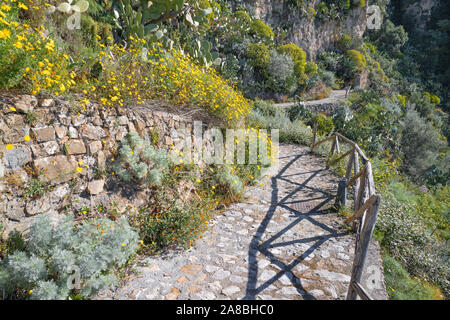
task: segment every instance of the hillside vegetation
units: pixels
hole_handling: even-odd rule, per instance
[[[372,161],[377,187],[384,198],[375,234],[382,245],[388,293],[392,299],[425,299],[448,298],[450,293],[449,265],[450,169],[449,152],[448,42],[450,38],[449,4],[444,1],[431,9],[426,28],[419,30],[404,22],[406,15],[398,1],[381,0],[370,2],[381,7],[383,22],[379,30],[367,30],[362,38],[344,31],[336,35],[333,49],[321,52],[315,60],[308,56],[301,43],[295,44],[285,40],[289,26],[272,26],[253,16],[248,2],[232,6],[226,0],[141,0],[81,0],[70,4],[54,0],[1,0],[0,5],[0,89],[4,92],[26,93],[42,97],[63,97],[74,102],[74,114],[83,114],[95,103],[107,108],[119,108],[125,105],[142,104],[149,100],[163,101],[173,106],[209,111],[232,128],[245,123],[255,129],[280,129],[280,141],[310,145],[312,138],[311,127],[316,120],[319,124],[319,136],[324,137],[337,131],[359,144]],[[121,233],[107,235],[111,245],[133,243],[132,249],[103,248],[108,254],[121,256],[118,263],[109,260],[85,273],[86,291],[61,291],[62,280],[55,275],[67,257],[84,256],[66,242],[78,241],[90,250],[97,239],[85,240],[74,230],[69,216],[56,237],[40,220],[32,236],[43,241],[43,250],[37,248],[17,235],[0,245],[0,287],[8,285],[5,298],[87,298],[118,279],[104,275],[108,268],[121,268],[138,252],[154,253],[177,245],[190,246],[205,231],[212,211],[239,198],[245,185],[256,181],[263,165],[210,165],[204,168],[191,164],[176,163],[131,133],[115,152],[116,166],[106,169],[104,174],[115,174],[123,182],[145,185],[153,191],[154,201],[141,209],[129,211],[127,221],[114,221]],[[334,21],[366,7],[366,1],[290,1],[284,1],[285,6],[299,13],[299,18],[314,21]],[[326,98],[332,89],[353,89],[347,100],[327,114],[316,114],[300,103],[286,110],[277,107],[271,102]],[[187,182],[192,183],[195,196],[181,206],[172,205],[176,186]],[[29,187],[37,197],[45,194],[37,174]],[[96,224],[99,230],[113,222],[93,220],[79,226],[83,232]],[[56,240],[65,242],[53,252],[49,249]],[[49,264],[48,257],[56,253],[61,260]],[[29,274],[30,266],[38,266],[41,273]],[[6,149],[14,149],[14,142],[2,141]],[[152,169],[149,162],[161,164]],[[366,79],[365,83],[358,85],[358,79]],[[107,209],[111,217],[115,209]],[[342,171],[339,162],[335,170]]]

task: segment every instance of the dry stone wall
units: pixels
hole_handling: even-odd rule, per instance
[[[149,196],[145,190],[135,190],[129,193],[119,190],[114,180],[110,181],[101,173],[113,159],[113,154],[129,131],[136,131],[145,140],[151,143],[156,147],[169,149],[180,139],[177,135],[177,129],[193,130],[194,120],[211,121],[212,118],[203,111],[188,115],[184,114],[182,109],[172,112],[166,112],[167,108],[152,101],[145,105],[106,109],[95,103],[89,103],[86,110],[81,113],[77,112],[80,104],[58,99],[41,99],[28,95],[14,96],[0,95],[0,222],[3,226],[3,237],[13,229],[23,230],[31,223],[33,216],[46,212],[57,215],[61,208],[69,208],[76,210],[101,204],[108,205],[115,201],[120,207],[129,204],[143,203]],[[26,192],[32,185],[32,173],[41,172],[40,178],[51,189],[40,197],[27,197]],[[76,168],[83,168],[82,172],[78,172]]]

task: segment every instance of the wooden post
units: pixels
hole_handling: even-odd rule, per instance
[[[352,282],[353,289],[355,290],[362,300],[373,300],[373,299],[368,293],[358,282],[354,282],[353,284]]]
[[[339,140],[337,135],[335,135],[335,141],[336,153],[338,154],[340,153]]]
[[[355,175],[359,173],[360,169],[359,164],[359,155],[356,149],[354,152],[353,158],[354,164],[353,166]],[[355,183],[354,188],[354,208],[355,212],[358,210],[357,205],[357,197],[359,190],[359,181],[358,179]]]
[[[351,179],[352,167],[353,167],[354,155],[354,151],[355,153],[354,149],[350,156],[348,161],[346,173],[345,177],[347,180],[347,181]]]
[[[357,245],[354,261],[353,263],[351,279],[347,296],[347,300],[356,300],[357,296],[357,293],[352,284],[356,282],[361,284],[361,279],[363,272],[364,268],[364,264],[366,259],[369,246],[377,218],[379,206],[381,201],[381,196],[377,195],[372,205],[366,214],[366,218],[361,231],[360,236],[360,240]]]
[[[333,155],[335,151],[336,145],[336,138],[334,138],[332,144],[330,156],[334,156]]]
[[[367,192],[367,166],[362,169],[359,179],[356,179],[355,184],[358,183],[358,191],[355,200],[354,209],[355,207],[355,213],[359,210],[365,201],[367,199],[365,199]],[[357,237],[356,241],[358,242],[359,240],[359,236],[361,228],[361,222],[363,218],[363,216],[359,221],[357,220],[354,221],[352,226],[354,230],[357,229]],[[359,225],[357,225],[358,223],[359,222]]]
[[[347,190],[347,182],[346,178],[343,178],[343,179],[339,181],[338,186],[337,195],[335,203],[335,207],[337,208],[346,206]]]
[[[312,144],[313,146],[316,142],[317,132],[318,126],[318,122],[316,121],[314,122],[313,135],[313,140]]]

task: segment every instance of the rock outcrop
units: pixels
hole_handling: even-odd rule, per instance
[[[288,31],[285,42],[291,42],[296,44],[306,51],[310,59],[314,59],[320,52],[332,49],[339,36],[343,33],[351,34],[360,37],[364,34],[367,25],[366,8],[356,8],[347,13],[342,19],[323,21],[309,17],[300,9],[293,9],[291,1],[285,0],[280,0],[276,1],[270,0],[246,0],[244,1],[232,1],[235,7],[244,3],[253,16],[264,21],[273,28],[280,26],[288,26]],[[319,0],[308,0],[308,7],[315,8],[321,1]]]

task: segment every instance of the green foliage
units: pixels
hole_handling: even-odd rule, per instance
[[[427,169],[438,162],[437,154],[445,147],[445,142],[440,139],[437,130],[433,127],[431,123],[427,122],[414,110],[409,110],[405,116],[401,123],[402,136],[401,141],[401,150],[404,156],[404,160],[403,167],[405,171],[417,180],[422,180]]]
[[[438,286],[447,297],[449,293],[450,285],[449,278],[445,275],[449,273],[448,248],[445,247],[445,243],[441,243],[435,232],[429,229],[429,226],[425,218],[421,216],[420,211],[416,212],[412,206],[407,203],[401,203],[394,198],[392,194],[386,192],[383,195],[376,227],[382,247],[384,247],[390,255],[396,258],[411,275],[419,277]]]
[[[238,10],[233,13],[233,14],[236,19],[238,19],[247,24],[250,24],[252,19],[251,18],[248,14],[248,13],[242,10]]]
[[[268,40],[272,40],[274,37],[274,33],[271,27],[265,24],[262,20],[256,19],[252,21],[250,25],[250,29],[251,33],[260,38],[267,41]]]
[[[387,189],[395,198],[398,201],[413,208],[416,212],[433,232],[434,234],[446,241],[449,237],[448,228],[450,221],[450,205],[448,196],[450,195],[450,188],[446,186],[435,187],[435,189],[429,189],[425,187],[417,187],[410,183],[409,184],[393,179],[396,178],[394,172],[394,177],[391,177],[391,181],[387,188]]]
[[[362,71],[366,68],[366,63],[367,65],[366,59],[359,51],[355,50],[349,50],[345,52],[347,56],[350,60],[352,68],[357,72],[361,72]]]
[[[236,175],[232,173],[232,171],[231,166],[227,165],[223,165],[218,171],[217,169],[214,177],[216,182],[220,187],[225,188],[229,192],[238,193],[242,192],[243,188],[243,184],[240,178]]]
[[[332,118],[320,113],[316,116],[315,120],[317,121],[318,125],[318,131],[319,135],[325,135],[325,136],[331,133],[334,129],[334,124]]]
[[[268,46],[264,44],[260,43],[253,43],[249,45],[249,46],[246,54],[250,61],[250,64],[255,67],[260,68],[266,68],[270,61],[270,51]]]
[[[308,109],[303,103],[297,103],[289,108],[287,111],[290,121],[301,120],[305,122],[305,123],[312,124],[313,122],[314,116],[313,112]]]
[[[251,114],[248,118],[249,125],[259,128],[272,129],[279,129],[279,142],[295,143],[305,145],[311,145],[313,136],[311,127],[307,125],[296,117],[291,121],[289,118],[290,115],[284,109],[274,106],[270,107],[268,103],[260,103],[258,108],[253,109]],[[320,146],[315,150],[318,154],[325,155],[329,152],[330,145],[325,143]]]
[[[130,227],[125,219],[114,222],[107,219],[87,220],[80,224],[75,224],[72,215],[63,216],[57,226],[46,213],[37,217],[22,248],[10,251],[6,258],[0,262],[0,291],[3,295],[3,299],[36,299],[41,300],[66,299],[80,295],[84,298],[88,298],[116,283],[117,279],[110,271],[125,264],[132,255],[136,252],[138,243],[138,236]],[[79,269],[80,288],[70,288],[68,284],[75,278],[74,273]]]
[[[305,75],[305,62],[300,60],[298,61],[296,61],[294,65],[294,74],[297,79],[302,79]]]
[[[342,67],[343,55],[337,52],[322,52],[319,56],[319,63],[327,70],[331,71],[335,73],[342,73],[341,68],[342,70]]]
[[[337,43],[340,49],[344,51],[349,50],[350,50],[353,44],[353,40],[351,36],[347,34],[342,34]]]
[[[113,44],[113,36],[112,27],[110,24],[97,21],[89,15],[83,14],[81,16],[81,29],[83,33],[83,39],[86,46],[93,48],[98,48],[100,43]]]
[[[438,96],[431,94],[428,92],[424,92],[425,96],[429,99],[430,103],[434,105],[438,105],[440,104],[440,100]]]
[[[423,280],[411,278],[401,264],[393,258],[387,255],[383,257],[384,276],[386,284],[386,289],[390,299],[393,300],[431,300],[442,299],[441,295],[438,289],[434,288]]]
[[[163,149],[159,150],[155,150],[152,146],[143,141],[136,132],[131,132],[122,140],[118,160],[113,164],[112,169],[122,181],[127,182],[133,181],[138,184],[146,184],[152,186],[157,186],[161,184],[169,164],[169,159],[167,155],[167,151]]]
[[[401,50],[408,40],[408,35],[402,26],[395,26],[389,19],[385,19],[382,25],[380,30],[374,30],[374,32],[369,35],[371,40],[373,40],[375,45],[382,50],[386,52],[393,57],[397,57],[401,55]]]
[[[142,207],[137,211],[130,214],[131,222],[139,232],[141,238],[150,252],[157,252],[169,246],[182,246],[189,247],[206,229],[209,218],[209,212],[212,208],[206,207],[204,202],[200,201],[191,201],[187,203],[175,203],[176,199],[171,198],[163,193],[158,193],[155,200],[156,204],[155,206]]]
[[[323,15],[327,16],[329,13],[329,8],[328,8],[326,3],[325,2],[321,2],[318,4],[317,11],[318,15]]]
[[[287,44],[278,48],[277,51],[281,54],[287,55],[287,56],[291,57],[294,62],[298,62],[299,61],[305,63],[306,59],[306,52],[301,49],[300,47],[295,44]]]
[[[309,77],[313,76],[313,75],[317,74],[318,68],[317,64],[313,62],[307,62],[305,66],[305,74]]]
[[[322,81],[325,85],[329,87],[333,87],[334,88],[336,83],[335,74],[332,72],[330,71],[326,71],[321,74]]]
[[[50,191],[50,187],[49,183],[45,182],[39,177],[33,177],[29,183],[28,184],[26,189],[23,194],[26,199],[37,198],[38,198]]]
[[[282,110],[271,103],[259,99],[254,102],[254,106],[253,110],[257,111],[259,114],[270,117],[274,117],[281,114]]]
[[[359,0],[357,4],[357,7],[361,8],[366,6],[366,1],[364,0]]]
[[[283,93],[289,93],[295,90],[294,84],[295,86],[294,76],[293,78],[294,65],[293,61],[291,57],[287,55],[281,54],[273,50],[270,54],[270,62],[267,68],[268,73],[269,77],[269,84],[270,88],[276,92]]]

